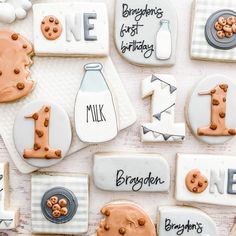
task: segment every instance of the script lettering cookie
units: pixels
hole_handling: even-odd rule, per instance
[[[84,66],[85,74],[82,80],[79,91],[77,95],[75,106],[75,122],[76,130],[77,134],[81,141],[91,143],[96,143],[105,142],[115,138],[118,132],[118,116],[117,107],[114,100],[113,95],[102,72],[103,66],[99,63],[91,63]]]
[[[213,221],[208,215],[201,211],[195,208],[189,207],[168,206],[164,206],[159,208],[159,212],[157,230],[158,236],[177,236],[175,235],[193,236],[204,235],[213,236],[217,235],[216,225]]]
[[[34,86],[35,82],[28,79],[29,75],[29,68],[32,64],[31,58],[33,54],[33,49],[31,44],[29,41],[19,34],[10,30],[0,30],[0,59],[1,63],[0,68],[0,103],[11,102],[19,99],[28,95],[32,90]]]
[[[236,184],[235,176],[236,172],[235,156],[227,156],[188,154],[178,154],[177,157],[176,190],[176,196],[177,200],[185,202],[195,202],[211,204],[223,205],[232,206],[236,206],[235,200],[236,194],[235,188]],[[194,179],[194,183],[190,182]],[[199,187],[199,182],[201,184]],[[196,186],[196,182],[198,185]]]
[[[214,75],[206,78],[199,83],[194,90],[189,100],[187,107],[187,119],[191,129],[197,138],[207,143],[212,144],[220,144],[225,142],[231,138],[236,135],[236,102],[234,98],[236,91],[236,84],[228,78],[222,75]]]
[[[79,2],[75,3],[56,3],[34,4],[33,7],[34,20],[33,24],[34,28],[34,46],[36,55],[49,56],[47,55],[60,56],[107,56],[109,51],[109,40],[108,19],[106,5],[102,3]]]
[[[5,230],[14,229],[18,226],[19,222],[19,211],[18,209],[14,210],[9,210],[10,206],[9,186],[9,164],[7,163],[0,163],[0,230]]]
[[[156,236],[155,227],[149,216],[147,215],[145,211],[141,209],[138,205],[130,202],[113,202],[106,205],[101,209],[101,212],[105,217],[101,222],[99,227],[96,232],[96,236],[112,236],[116,235],[139,236]]]
[[[94,157],[93,176],[95,185],[99,188],[103,190],[114,191],[122,191],[145,192],[168,192],[170,185],[170,168],[166,160],[161,156],[157,154],[122,153],[97,153]]]
[[[88,176],[74,173],[52,173],[44,172],[42,173],[37,173],[32,175],[31,182],[31,191],[32,233],[37,234],[61,234],[80,235],[86,233],[88,229],[88,209],[89,205],[88,186]]]
[[[175,116],[176,94],[177,90],[176,81],[174,77],[169,75],[159,74],[154,75],[150,76],[142,81],[142,97],[145,98],[152,95],[152,104],[151,123],[142,124],[141,129],[141,138],[142,142],[161,142],[170,141],[168,142],[183,141],[185,138],[185,123],[174,123]]]
[[[55,164],[63,159],[67,153],[69,149],[71,142],[72,135],[71,130],[70,121],[68,116],[66,112],[60,107],[54,104],[43,101],[38,101],[25,105],[18,114],[15,120],[13,134],[14,132],[14,139],[16,148],[22,158],[29,164],[38,167],[46,167]]]
[[[159,0],[158,2],[154,0],[144,0],[140,1],[132,0],[116,0],[115,38],[116,46],[120,54],[131,63],[138,65],[161,66],[170,66],[175,64],[176,45],[177,35],[177,16],[174,8],[169,0]]]

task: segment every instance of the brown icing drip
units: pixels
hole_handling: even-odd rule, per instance
[[[51,16],[46,16],[41,23],[41,29],[42,33],[46,39],[51,40],[55,40],[61,36],[62,30],[62,26],[59,20],[54,16],[53,16],[49,15]]]
[[[131,236],[156,236],[155,226],[154,225],[147,214],[140,208],[134,204],[130,203],[113,203],[108,204],[102,208],[101,213],[106,217],[101,222],[99,227],[97,230],[97,236],[116,236],[120,235]]]
[[[187,174],[185,181],[186,186],[190,192],[196,193],[200,193],[204,192],[208,185],[208,179],[204,176],[203,176],[199,170],[194,170],[196,169],[192,170]]]
[[[40,110],[40,111],[26,117],[26,118],[30,118],[34,119],[35,123],[35,141],[33,149],[25,149],[24,152],[23,157],[26,158],[40,158],[53,159],[57,159],[61,158],[62,152],[61,154],[61,150],[55,149],[51,149],[49,145],[49,128],[47,124],[47,126],[45,126],[45,122],[46,120],[48,125],[50,119],[50,107],[48,106],[43,106]]]
[[[211,95],[211,122],[209,126],[210,127],[200,128],[198,130],[198,135],[205,136],[223,136],[236,135],[236,130],[234,129],[228,129],[226,126],[226,98],[227,94],[228,86],[227,84],[221,84],[217,86],[214,89],[209,92],[201,93],[198,94],[201,95]]]
[[[31,57],[33,54],[33,49],[31,43],[22,36],[21,35],[9,30],[0,30],[0,103],[6,102],[10,102],[21,98],[28,95],[32,90],[34,86],[34,81],[28,80],[29,74],[28,68],[32,65]]]

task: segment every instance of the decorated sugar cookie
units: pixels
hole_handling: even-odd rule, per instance
[[[115,138],[118,132],[118,113],[116,109],[115,102],[109,86],[104,76],[102,71],[103,67],[100,63],[93,63],[85,65],[85,74],[82,80],[79,91],[77,95],[75,107],[75,122],[76,130],[77,134],[81,141],[86,142],[92,143],[96,143],[105,142]]]
[[[83,234],[87,232],[88,228],[88,208],[89,204],[88,189],[88,176],[74,173],[47,173],[39,173],[32,175],[31,184],[31,202],[32,232],[35,234],[73,234]]]
[[[144,192],[168,192],[170,185],[170,168],[167,162],[163,157],[158,154],[126,153],[97,153],[94,157],[93,176],[95,185],[99,188],[103,190],[114,191],[121,191]]]
[[[5,230],[14,229],[18,226],[19,222],[19,211],[17,208],[16,210],[10,209],[9,210],[10,206],[9,185],[9,164],[7,163],[0,163],[0,230]]]
[[[207,3],[207,8],[205,0],[194,0],[194,6],[192,15],[193,15],[191,43],[191,57],[194,59],[207,60],[220,61],[227,62],[236,61],[236,21],[236,3],[229,0],[218,0],[220,1],[208,0]]]
[[[198,209],[190,207],[170,206],[159,207],[159,213],[157,230],[158,236],[174,236],[178,235],[191,236],[205,235],[210,236],[216,236],[217,234],[216,225],[214,221],[205,213]]]
[[[152,221],[145,211],[135,204],[130,202],[113,202],[106,205],[101,209],[101,213],[106,217],[101,221],[100,225],[97,230],[96,236],[112,236],[116,235],[139,236],[156,236],[155,227]]]
[[[211,204],[223,205],[232,206],[236,206],[235,198],[236,196],[235,186],[236,184],[235,177],[236,171],[235,156],[210,155],[190,154],[177,154],[176,192],[176,196],[177,200],[185,202],[195,202]]]
[[[123,57],[133,64],[139,65],[156,66],[170,66],[175,64],[177,32],[177,16],[174,8],[169,0],[159,0],[158,2],[154,0],[144,0],[140,1],[134,0],[116,0],[116,6],[115,13],[116,11],[115,28],[115,40],[117,49],[121,55]]]
[[[142,124],[141,129],[141,136],[142,142],[163,142],[167,141],[171,142],[178,141],[183,141],[185,138],[185,123],[175,123],[174,119],[175,119],[176,94],[177,92],[176,80],[173,76],[161,74],[155,74],[150,76],[142,81],[142,97],[145,98],[152,95],[152,104],[151,119],[151,123],[146,123]]]
[[[0,30],[0,59],[1,63],[0,68],[0,103],[14,101],[26,96],[32,91],[35,82],[29,79],[29,68],[32,64],[31,56],[33,55],[33,49],[31,43],[21,35],[13,31],[9,30]]]
[[[45,101],[38,101],[25,105],[18,114],[15,120],[14,127],[14,139],[17,150],[24,160],[31,165],[38,167],[46,167],[54,164],[62,160],[68,152],[71,142],[71,136],[72,138],[71,130],[70,121],[68,116],[66,112],[60,107],[52,103],[49,103]]]
[[[86,2],[64,3],[54,3],[34,4],[33,8],[34,20],[33,24],[34,26],[34,46],[36,55],[49,56],[47,55],[62,56],[107,56],[109,49],[109,38],[108,21],[106,5],[102,3],[91,3],[84,1]]]
[[[187,106],[187,110],[188,122],[193,132],[198,139],[207,143],[212,144],[220,144],[225,142],[236,135],[236,102],[234,98],[236,91],[236,84],[228,78],[224,76],[220,75],[214,75],[206,78],[199,83],[194,90],[190,98]]]

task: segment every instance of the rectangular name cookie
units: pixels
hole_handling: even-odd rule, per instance
[[[94,182],[97,187],[103,190],[112,191],[122,191],[145,192],[168,192],[170,185],[170,170],[169,166],[167,162],[163,157],[158,154],[148,154],[126,153],[97,153],[94,157],[94,161],[93,174]]]
[[[86,3],[81,2],[79,3],[57,3],[35,4],[33,7],[33,12],[34,18],[33,22],[34,36],[34,42],[35,54],[45,56],[51,55],[58,56],[107,56],[109,51],[109,38],[108,19],[106,5],[102,3]]]
[[[232,206],[236,206],[236,182],[235,178],[236,172],[236,164],[234,156],[201,155],[199,154],[177,154],[177,162],[176,185],[176,199],[180,201],[191,202],[197,202],[211,204],[223,205]]]
[[[7,163],[0,163],[0,230],[5,230],[14,229],[18,226],[19,222],[19,210],[17,209],[15,210],[9,209],[10,207],[9,184],[9,164]]]

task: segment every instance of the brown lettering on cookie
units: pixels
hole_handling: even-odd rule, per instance
[[[62,154],[60,149],[54,149],[50,148],[49,143],[49,126],[45,126],[45,120],[50,120],[50,107],[48,106],[43,106],[39,111],[31,115],[26,117],[27,118],[32,118],[35,122],[35,143],[33,149],[25,149],[24,152],[23,157],[26,158],[34,158],[57,159],[61,158]]]
[[[41,23],[41,29],[42,33],[46,39],[51,40],[55,40],[61,36],[62,30],[62,26],[59,20],[54,16],[50,15],[51,16],[46,16]]]
[[[227,84],[221,84],[217,86],[214,89],[215,93],[212,93],[213,90],[212,90],[208,92],[199,93],[199,95],[210,95],[211,97],[211,121],[209,127],[203,128],[198,128],[198,135],[205,136],[223,136],[236,135],[236,130],[234,129],[228,129],[226,126],[226,98],[227,94],[228,86]]]
[[[203,176],[199,170],[195,169],[196,170],[191,170],[187,175],[185,179],[185,182],[186,186],[190,192],[196,193],[200,193],[204,192],[208,185],[208,179],[204,176]]]
[[[0,92],[0,103],[7,102],[11,102],[26,96],[31,92],[34,86],[34,81],[28,79],[29,75],[29,68],[32,64],[31,58],[33,54],[33,48],[30,42],[22,36],[10,30],[0,30]]]
[[[134,204],[130,203],[110,203],[102,208],[101,213],[106,217],[101,222],[99,227],[97,230],[97,236],[113,236],[117,235],[117,236],[121,235],[134,236],[156,236],[155,227],[154,225],[146,213],[140,208]]]

